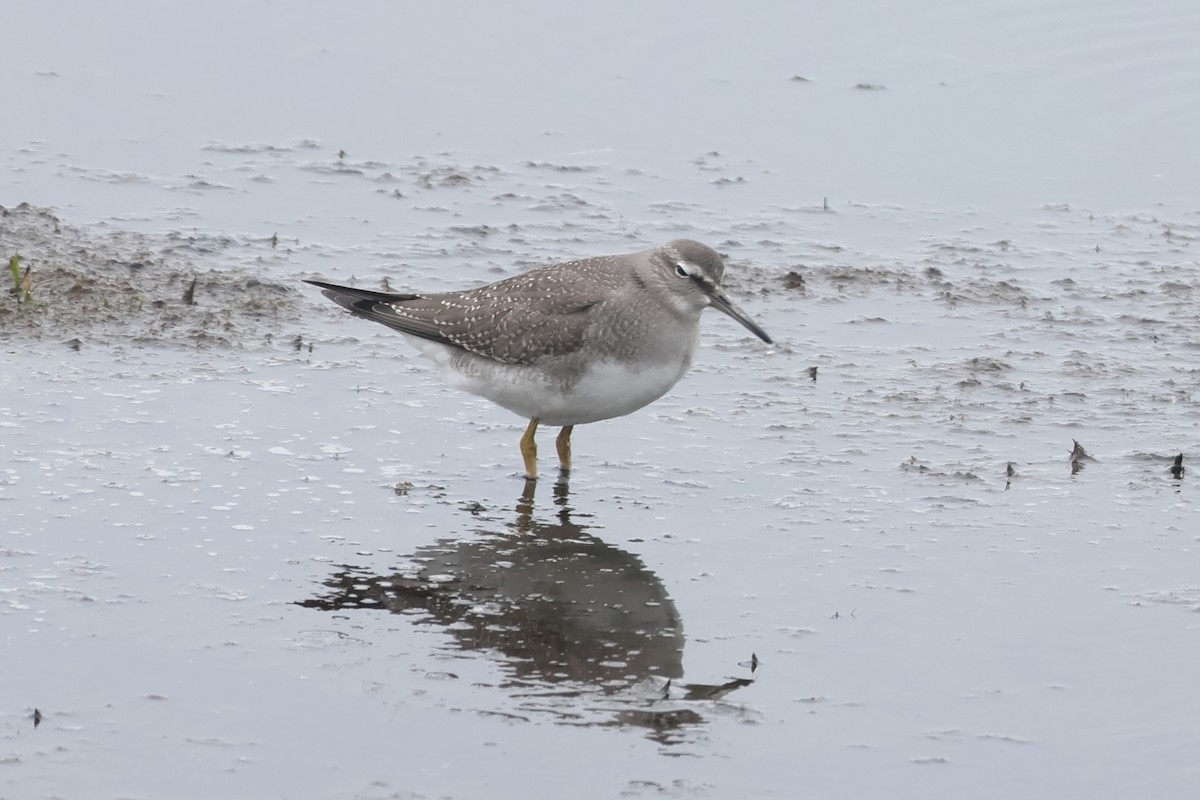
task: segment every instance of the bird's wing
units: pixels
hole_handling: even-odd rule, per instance
[[[529,364],[543,357],[568,354],[580,346],[590,321],[588,312],[599,302],[599,294],[585,277],[581,280],[579,275],[537,275],[544,270],[536,270],[471,290],[425,295],[383,293],[314,281],[306,281],[321,288],[326,296],[350,312],[388,326],[400,332],[441,343],[508,364]]]

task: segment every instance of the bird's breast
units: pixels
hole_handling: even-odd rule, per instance
[[[582,424],[627,415],[657,400],[669,391],[686,373],[690,365],[690,357],[669,362],[633,364],[622,362],[598,362],[587,365],[562,391],[545,398],[544,407],[538,415],[544,423],[551,425]]]

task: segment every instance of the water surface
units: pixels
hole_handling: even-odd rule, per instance
[[[1197,532],[1195,503],[1197,310],[1197,14],[1188,3],[995,3],[654,6],[571,11],[535,2],[502,8],[221,4],[186,10],[146,4],[64,14],[31,2],[12,6],[10,106],[26,124],[0,128],[0,246],[23,253],[38,280],[29,309],[5,302],[0,379],[0,632],[7,657],[0,687],[0,795],[7,797],[797,797],[1189,796],[1196,783]],[[729,291],[778,341],[768,348],[725,317],[710,315],[693,372],[665,399],[629,417],[578,428],[570,486],[524,487],[516,445],[523,421],[448,388],[394,333],[347,317],[297,281],[304,277],[436,290],[474,285],[557,259],[640,248],[679,235],[705,240],[727,255]],[[1071,463],[1075,441],[1094,458]]]

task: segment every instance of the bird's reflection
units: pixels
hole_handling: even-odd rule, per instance
[[[662,741],[675,741],[680,726],[700,720],[696,709],[679,708],[661,689],[682,675],[683,627],[677,611],[661,580],[636,556],[595,537],[572,509],[566,483],[554,486],[553,513],[547,520],[536,515],[532,482],[517,501],[513,521],[500,531],[482,529],[469,538],[444,539],[417,549],[407,566],[380,575],[368,568],[345,565],[324,582],[325,591],[299,604],[328,611],[384,608],[396,613],[424,611],[424,620],[444,627],[463,650],[489,650],[500,654],[509,677],[508,688],[527,698],[587,694],[598,700],[622,702],[603,718],[579,719],[577,708],[562,720],[588,724],[643,725]]]

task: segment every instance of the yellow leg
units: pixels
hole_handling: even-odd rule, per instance
[[[523,457],[527,479],[537,480],[537,449],[534,437],[540,421],[535,416],[530,422],[520,441],[520,449]]]
[[[561,468],[564,472],[569,472],[571,468],[571,444],[570,440],[573,429],[573,425],[563,426],[556,440],[556,446]]]

